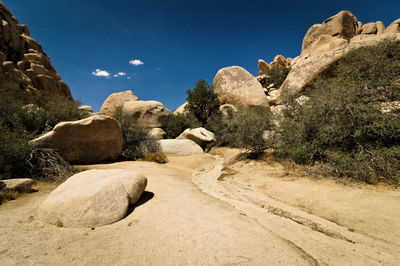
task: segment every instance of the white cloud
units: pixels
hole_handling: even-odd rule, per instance
[[[129,80],[132,78],[129,76],[126,78]]]
[[[120,72],[116,75],[121,76],[123,76],[128,75],[124,72]]]
[[[141,60],[137,59],[133,59],[135,60],[130,60],[129,63],[135,66],[143,65],[144,64]]]
[[[113,77],[115,77],[115,78],[120,76],[117,75],[119,74],[114,74]]]
[[[100,77],[109,77],[110,75],[110,73],[105,70],[97,69],[93,72],[92,71],[92,75],[94,75]]]

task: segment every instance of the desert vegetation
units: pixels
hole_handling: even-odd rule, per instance
[[[44,98],[40,99],[37,104],[26,104],[16,93],[10,92],[1,92],[0,105],[0,179],[19,177],[32,177],[38,179],[55,179],[64,178],[69,169],[69,165],[59,156],[55,150],[41,149],[32,146],[29,142],[33,138],[50,130],[58,123],[62,121],[71,121],[80,119],[88,115],[78,110],[79,102],[60,96],[48,101]]]

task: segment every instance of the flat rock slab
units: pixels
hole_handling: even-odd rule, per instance
[[[90,170],[79,173],[71,177],[52,192],[39,208],[39,217],[45,222],[59,226],[68,227],[86,227],[90,228],[113,223],[122,219],[126,216],[129,204],[135,204],[145,189],[147,182],[147,178],[132,171],[117,169],[111,170]]]
[[[32,189],[32,184],[33,186],[36,182],[34,180],[27,178],[20,178],[16,179],[13,179],[1,180],[5,185],[6,186],[2,188],[6,189],[15,190],[19,192],[30,192]],[[0,186],[1,188],[1,184]]]
[[[197,144],[194,141],[186,139],[164,139],[166,140],[161,140],[159,141],[161,148],[162,152],[167,155],[178,156],[190,155],[195,154],[202,154],[204,153],[202,148]]]

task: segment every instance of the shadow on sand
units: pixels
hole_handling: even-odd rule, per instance
[[[125,217],[129,216],[136,208],[144,204],[149,201],[154,197],[154,193],[148,191],[144,191],[139,199],[135,204],[131,205],[129,205],[127,213]]]

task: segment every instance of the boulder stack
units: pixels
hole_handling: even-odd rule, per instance
[[[43,51],[41,45],[30,37],[30,32],[27,26],[19,23],[17,19],[13,16],[4,4],[0,0],[0,80],[1,86],[0,91],[11,91],[22,96],[27,103],[33,103],[40,96],[44,96],[50,98],[56,96],[62,96],[73,99],[68,85],[61,80],[60,76],[51,64],[50,59]]]

